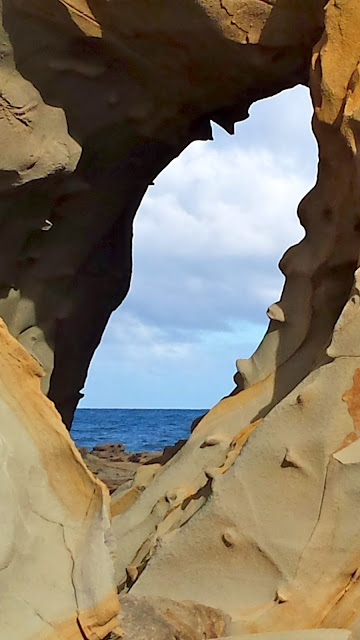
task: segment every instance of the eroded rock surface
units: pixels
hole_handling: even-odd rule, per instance
[[[118,614],[119,607],[114,581],[109,510],[109,497],[106,487],[89,472],[72,442],[53,405],[40,391],[41,368],[9,334],[4,323],[0,321],[0,636],[1,640],[95,640],[102,639],[119,627]]]
[[[234,122],[245,118],[251,102],[301,82],[310,84],[314,107],[313,129],[319,144],[319,170],[316,186],[299,206],[299,216],[307,235],[286,253],[279,265],[287,278],[281,300],[270,306],[268,332],[252,358],[237,361],[236,391],[211,410],[197,425],[188,441],[170,457],[138,468],[134,477],[113,493],[111,507],[117,551],[115,564],[118,587],[143,603],[154,596],[179,602],[188,600],[226,612],[232,619],[231,633],[238,635],[284,631],[308,628],[299,637],[360,638],[360,538],[357,514],[360,508],[359,394],[360,390],[360,282],[359,259],[360,6],[358,0],[170,0],[166,4],[151,0],[104,2],[97,0],[3,0],[0,48],[0,138],[3,150],[0,169],[0,313],[14,336],[39,360],[45,371],[43,387],[55,401],[68,426],[85,378],[88,364],[110,314],[126,295],[130,283],[132,220],[145,191],[157,174],[193,140],[211,138],[210,119],[232,132]],[[28,633],[68,638],[104,636],[116,622],[116,599],[112,588],[106,497],[103,486],[88,473],[50,409],[38,389],[30,396],[16,377],[22,369],[17,359],[6,360],[15,343],[4,337],[4,388],[0,396],[7,418],[3,466],[5,494],[1,503],[8,504],[8,485],[16,487],[6,525],[2,573],[6,640]],[[30,554],[38,564],[26,575]],[[21,407],[20,424],[12,416]],[[20,565],[26,579],[19,583]],[[164,633],[171,632],[161,617]]]
[[[142,465],[148,465],[160,458],[161,458],[161,452],[126,452],[124,445],[115,443],[104,443],[106,444],[96,445],[91,451],[86,448],[81,448],[80,451],[85,463],[92,473],[105,483],[111,492],[121,487],[128,487],[134,479],[137,472]]]
[[[322,0],[280,0],[268,3],[261,0],[181,0],[137,0],[135,9],[133,0],[52,0],[3,0],[1,13],[3,25],[0,41],[0,107],[4,115],[0,120],[0,147],[7,150],[0,161],[0,312],[11,332],[40,360],[46,372],[43,384],[69,426],[86,376],[88,365],[112,311],[120,304],[128,291],[131,273],[132,220],[144,194],[159,172],[193,140],[211,138],[211,119],[233,133],[234,122],[246,118],[252,102],[301,82],[307,83],[312,48],[323,30]]]
[[[180,599],[187,597],[231,613],[237,634],[318,627],[351,628],[354,638],[360,638],[359,583],[360,534],[356,516],[360,492],[359,417],[358,403],[360,360],[359,329],[359,176],[358,172],[359,122],[359,49],[360,5],[354,0],[339,2],[330,0],[325,9],[325,32],[313,52],[310,83],[314,105],[314,131],[319,143],[319,172],[316,186],[299,206],[299,217],[306,231],[305,239],[286,253],[280,265],[287,278],[281,300],[268,310],[271,320],[267,334],[251,360],[238,360],[238,393],[220,402],[198,425],[186,445],[167,464],[156,471],[154,479],[114,521],[114,530],[123,552],[116,567],[119,583],[136,595],[150,594]]]
[[[121,598],[121,623],[124,640],[204,640],[218,638],[227,632],[229,628],[230,618],[220,611],[191,601],[176,602],[166,598],[138,597],[129,595]]]

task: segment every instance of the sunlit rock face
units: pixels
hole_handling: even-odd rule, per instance
[[[238,360],[238,393],[220,402],[197,426],[187,444],[157,474],[135,501],[114,519],[114,530],[123,552],[117,563],[118,580],[135,595],[151,594],[179,599],[187,597],[224,610],[232,616],[235,634],[322,627],[351,629],[354,638],[360,638],[359,577],[360,536],[357,518],[360,482],[359,413],[360,348],[359,339],[359,179],[358,172],[359,98],[359,48],[360,8],[357,1],[329,2],[325,10],[325,31],[312,53],[310,83],[314,106],[313,128],[319,144],[319,172],[316,186],[299,207],[299,217],[306,231],[305,239],[287,252],[279,265],[287,278],[281,300],[269,307],[270,325],[263,342],[250,360]],[[114,512],[120,509],[114,497]]]
[[[41,367],[10,334],[1,320],[0,329],[0,593],[0,639],[5,640],[84,640],[100,640],[119,627],[118,612],[119,606],[114,579],[109,510],[109,496],[106,487],[88,471],[53,405],[40,390]]]
[[[116,583],[139,602],[154,597],[194,601],[230,617],[233,637],[257,633],[272,640],[297,629],[294,639],[360,639],[360,535],[357,514],[360,508],[360,273],[359,269],[360,193],[358,154],[360,124],[360,6],[357,0],[303,1],[293,0],[251,0],[117,1],[3,0],[0,67],[1,105],[0,242],[1,313],[10,331],[45,368],[43,385],[69,425],[92,355],[112,310],[124,299],[130,282],[132,220],[147,186],[161,170],[193,140],[211,138],[210,119],[232,132],[234,122],[245,118],[251,102],[301,82],[310,84],[314,108],[313,128],[320,148],[317,185],[299,206],[299,216],[306,232],[304,239],[286,253],[279,265],[287,278],[282,297],[269,308],[270,327],[252,359],[237,361],[236,391],[213,408],[197,425],[188,441],[169,460],[138,469],[131,487],[115,491],[112,501]],[[2,457],[5,493],[0,504],[11,504],[5,527],[0,588],[8,638],[29,637],[102,638],[116,626],[117,602],[112,584],[106,492],[85,469],[47,399],[20,379],[23,357],[32,381],[30,360],[2,328],[3,392],[5,441]]]
[[[0,313],[14,336],[42,363],[46,373],[42,383],[69,426],[86,376],[88,365],[112,311],[120,304],[128,290],[131,273],[132,219],[146,190],[158,173],[193,140],[211,138],[210,118],[232,133],[235,121],[246,118],[250,103],[302,82],[307,84],[312,47],[323,32],[323,0],[236,1],[182,0],[137,0],[136,9],[133,0],[71,0],[3,0],[0,48],[0,75],[1,97],[0,141],[3,152],[0,163]]]

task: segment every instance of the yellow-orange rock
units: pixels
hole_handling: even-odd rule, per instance
[[[42,372],[38,364],[8,332],[0,320],[0,595],[0,640],[84,640],[100,640],[119,627],[118,615],[119,607],[114,581],[109,510],[109,496],[106,487],[87,470],[53,405],[40,391],[40,379]]]
[[[131,487],[113,494],[113,532],[117,541],[116,576],[120,587],[138,597],[158,596],[216,607],[232,616],[232,634],[282,633],[303,629],[298,637],[360,638],[360,535],[357,515],[360,509],[359,371],[360,367],[360,182],[358,150],[360,145],[360,5],[358,0],[179,0],[162,3],[152,0],[102,2],[98,0],[9,0],[3,3],[3,29],[0,42],[0,138],[8,152],[1,157],[0,312],[13,335],[42,363],[47,374],[45,385],[69,425],[90,360],[110,314],[126,295],[130,283],[132,221],[145,190],[157,174],[193,140],[211,138],[211,119],[231,133],[235,122],[245,118],[252,102],[300,82],[310,84],[314,108],[313,128],[319,144],[319,171],[316,185],[299,206],[299,216],[307,235],[286,253],[279,265],[287,278],[281,299],[269,307],[270,328],[252,358],[237,360],[237,389],[201,419],[187,443],[168,461],[138,472]],[[21,637],[102,638],[116,625],[117,601],[113,585],[107,495],[102,485],[87,472],[51,405],[41,396],[32,363],[1,328],[0,393],[2,460],[1,504],[11,505],[5,512],[0,579],[1,633],[9,640]]]
[[[359,271],[360,185],[359,171],[360,97],[358,64],[360,57],[360,6],[357,0],[329,0],[325,10],[325,32],[313,52],[310,83],[314,105],[314,131],[319,144],[319,170],[317,184],[299,206],[299,217],[306,231],[305,239],[286,253],[280,265],[287,279],[280,302],[272,306],[269,330],[251,360],[238,360],[238,393],[221,401],[197,426],[187,444],[156,474],[154,479],[124,513],[114,517],[114,531],[124,553],[117,563],[118,579],[136,595],[152,594],[180,599],[187,597],[231,613],[235,634],[317,628],[349,628],[356,639],[360,638],[360,534],[356,515],[360,508],[360,446],[358,426],[358,396],[360,359]],[[133,581],[124,581],[127,566],[133,567]]]

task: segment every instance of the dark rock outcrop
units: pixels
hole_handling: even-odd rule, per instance
[[[126,452],[123,444],[108,443],[106,444],[96,445],[91,451],[87,448],[79,449],[84,461],[91,472],[102,480],[107,486],[111,493],[120,487],[127,486],[134,480],[137,471],[142,465],[154,463],[161,456],[161,452]]]
[[[0,164],[0,313],[10,330],[42,364],[46,372],[42,387],[52,398],[69,427],[83,386],[89,363],[112,311],[120,304],[128,291],[131,274],[132,222],[143,195],[158,173],[193,140],[211,138],[211,119],[231,133],[235,122],[246,118],[252,102],[302,82],[307,83],[312,49],[323,29],[323,0],[281,0],[265,2],[261,0],[168,0],[165,4],[152,0],[134,0],[71,0],[3,0],[0,57],[1,110],[0,141],[3,152]]]

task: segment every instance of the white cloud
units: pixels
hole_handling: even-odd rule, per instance
[[[310,185],[304,176],[298,175],[296,165],[281,158],[267,150],[241,149],[235,143],[224,150],[199,142],[194,144],[171,164],[145,198],[135,226],[135,250],[137,254],[157,253],[165,258],[180,257],[185,260],[190,256],[205,260],[224,257],[245,258],[257,256],[280,256],[287,246],[302,235],[296,216],[296,206]]]
[[[316,148],[309,126],[311,108],[305,89],[296,89],[254,106],[250,120],[237,126],[237,135],[232,139],[218,129],[215,142],[193,144],[163,172],[149,190],[136,217],[134,241],[134,274],[130,293],[120,309],[115,312],[92,368],[94,377],[89,381],[90,404],[102,405],[91,398],[99,395],[101,387],[94,384],[97,362],[103,372],[109,371],[112,377],[117,370],[122,382],[122,398],[135,382],[127,372],[137,370],[137,406],[170,406],[166,398],[176,406],[194,406],[196,380],[211,378],[211,384],[199,383],[200,394],[197,406],[208,406],[230,388],[234,362],[237,357],[248,357],[260,338],[266,325],[265,308],[279,297],[283,279],[277,267],[278,261],[289,246],[299,241],[303,234],[296,215],[298,203],[315,182]],[[106,400],[107,406],[130,406],[120,398],[118,402]],[[160,387],[152,391],[154,375],[162,379]],[[209,388],[218,390],[218,397],[206,395]],[[178,388],[177,397],[174,390],[174,379]],[[133,390],[128,397],[135,398]]]
[[[119,315],[117,322],[111,325],[108,340],[111,344],[112,354],[120,359],[124,359],[136,367],[146,362],[156,365],[162,360],[169,362],[174,361],[177,363],[181,360],[185,360],[192,356],[191,342],[173,339],[169,340],[169,336],[165,330],[159,327],[143,323],[138,317],[131,313],[125,311],[123,314]]]

